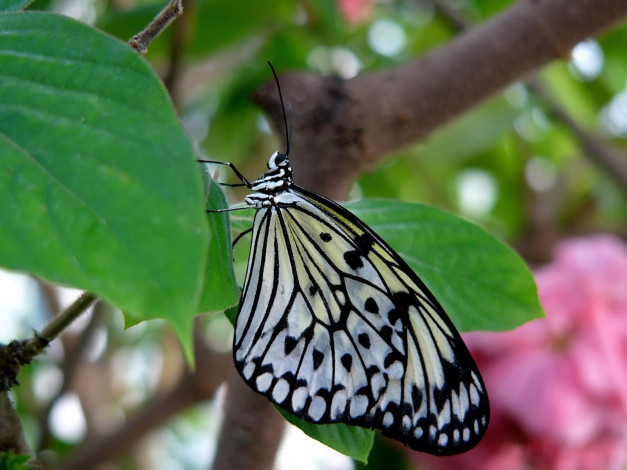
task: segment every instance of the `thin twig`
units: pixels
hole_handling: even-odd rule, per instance
[[[22,366],[28,364],[47,347],[50,342],[54,339],[91,305],[96,299],[95,295],[85,292],[69,307],[51,320],[40,333],[35,333],[31,339],[25,340],[15,340],[8,344],[0,346],[0,391],[5,391],[18,384],[17,377]]]
[[[138,52],[143,55],[147,53],[148,45],[175,20],[179,16],[183,13],[183,7],[182,0],[171,0],[147,26],[146,28],[128,41],[131,46]]]
[[[38,335],[49,342],[53,340],[92,304],[96,301],[97,297],[95,295],[85,291],[75,302],[62,312],[51,320]]]

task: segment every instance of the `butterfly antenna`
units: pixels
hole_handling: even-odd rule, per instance
[[[288,130],[288,124],[281,89],[278,77],[274,68],[269,61],[267,63],[271,69],[274,76],[276,82],[280,100],[281,107],[283,115],[286,137],[286,147],[285,156],[289,155],[290,143],[291,138],[291,134]]]
[[[290,102],[288,102],[287,105],[288,110],[289,114],[289,136],[287,139],[287,150],[286,155],[288,154],[290,146],[291,140],[293,133],[293,110],[292,106]]]

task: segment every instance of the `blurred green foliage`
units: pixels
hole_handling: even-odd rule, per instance
[[[208,131],[199,137],[201,147],[214,158],[232,160],[255,176],[277,143],[269,133],[262,114],[249,100],[259,85],[268,81],[267,59],[271,61],[280,73],[287,70],[306,69],[322,73],[341,73],[348,56],[357,63],[360,72],[401,64],[453,39],[459,33],[451,21],[427,0],[378,4],[365,23],[352,24],[341,15],[332,0],[296,2],[276,0],[263,3],[247,0],[234,4],[225,1],[200,0],[189,4],[187,32],[188,48],[186,58],[189,67],[201,66],[204,62],[215,63],[215,71],[203,76],[198,92],[184,102],[183,117],[203,115]],[[586,158],[577,137],[572,130],[551,115],[551,109],[522,84],[516,84],[435,132],[423,141],[394,153],[382,166],[359,179],[356,194],[371,197],[381,196],[436,205],[462,214],[510,242],[514,242],[523,236],[528,224],[529,185],[525,171],[531,159],[541,159],[553,181],[538,194],[539,199],[560,199],[555,215],[556,231],[563,233],[621,229],[627,216],[627,206],[620,189],[606,172]],[[609,133],[603,126],[600,113],[625,87],[627,68],[623,46],[627,40],[627,28],[621,26],[598,39],[603,65],[597,76],[582,78],[567,61],[552,64],[539,73],[548,91],[578,123],[606,139]],[[139,7],[120,12],[108,4],[97,25],[110,33],[124,39],[138,31],[161,6],[161,2],[144,1]],[[494,184],[493,202],[483,209],[469,210],[463,201],[460,177],[468,169],[480,169]],[[373,26],[382,21],[393,22],[403,31],[404,41],[397,54],[383,55],[372,48]],[[497,0],[454,2],[459,14],[478,24],[509,6],[512,2]],[[151,46],[148,56],[156,65],[165,66],[169,50],[169,30]],[[624,148],[627,129],[609,137],[613,145]]]
[[[17,455],[12,452],[0,452],[0,470],[28,470],[32,468],[32,467],[28,462],[30,458],[28,455]]]

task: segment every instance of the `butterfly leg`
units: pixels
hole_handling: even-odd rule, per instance
[[[243,183],[227,183],[219,182],[217,183],[221,186],[232,187],[247,187],[247,185]]]
[[[207,208],[206,213],[216,213],[229,212],[239,210],[250,209],[250,207],[248,206],[242,206],[240,207],[232,207],[220,209],[208,209]]]
[[[237,236],[232,243],[232,247],[235,247],[236,243],[242,239],[242,238],[253,230],[253,227],[250,227],[250,228],[238,234]]]
[[[201,163],[206,163],[219,164],[229,166],[234,173],[237,177],[237,178],[241,180],[243,184],[243,186],[250,187],[250,183],[235,166],[234,164],[230,162],[226,162],[209,160],[196,160]],[[230,186],[229,184],[225,184],[226,186]]]

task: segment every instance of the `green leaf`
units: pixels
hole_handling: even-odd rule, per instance
[[[199,312],[211,312],[223,310],[237,303],[240,293],[233,267],[233,256],[230,221],[227,212],[208,214],[210,221],[210,230],[211,238],[209,246],[209,253],[206,279],[198,309]],[[218,185],[210,178],[208,209],[218,209],[228,207],[225,195]]]
[[[3,202],[0,206],[0,264],[8,268],[30,272],[53,281],[92,291],[125,311],[130,324],[153,318],[165,318],[177,332],[188,357],[192,357],[191,328],[198,304],[207,257],[208,233],[204,209],[203,187],[193,148],[160,81],[146,61],[121,42],[66,17],[42,13],[26,12],[0,15],[0,197]]]
[[[0,452],[0,470],[28,470],[34,467],[29,463],[31,456],[27,454],[16,454],[11,451],[7,452]]]
[[[412,454],[392,440],[380,437],[380,435],[375,435],[374,442],[369,454],[367,463],[355,462],[354,470],[408,470],[416,467],[411,465]],[[415,470],[423,470],[418,468]]]
[[[520,257],[511,249],[479,227],[465,220],[439,209],[414,203],[378,200],[363,200],[345,205],[367,224],[401,256],[430,289],[460,330],[506,330],[543,315],[532,274]]]
[[[286,420],[300,429],[306,434],[316,440],[348,456],[365,463],[367,462],[368,455],[373,444],[374,434],[372,430],[340,423],[336,424],[314,424],[297,417],[287,412],[279,407],[274,406]]]
[[[5,12],[16,12],[22,10],[28,6],[33,0],[0,0],[0,13]]]
[[[238,305],[235,305],[224,310],[224,313],[227,318],[234,327],[235,323],[238,311]]]

